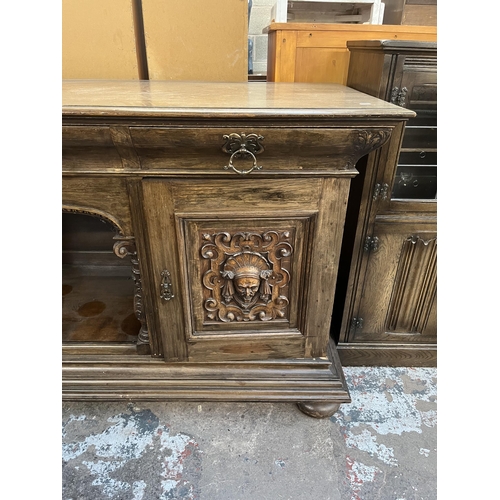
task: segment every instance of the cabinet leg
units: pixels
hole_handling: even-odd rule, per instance
[[[326,402],[300,402],[296,404],[300,410],[304,413],[312,417],[317,418],[326,418],[331,416],[340,408],[340,403]]]

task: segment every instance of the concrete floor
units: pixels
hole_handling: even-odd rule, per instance
[[[343,367],[353,403],[342,405],[334,417],[318,420],[305,415],[292,403],[198,403],[184,402],[154,403],[63,403],[62,500],[153,500],[176,499],[226,500],[275,500],[306,499],[331,500],[414,499],[431,500],[437,498],[437,370],[433,368],[386,368]]]

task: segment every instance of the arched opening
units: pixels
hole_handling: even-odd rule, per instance
[[[62,213],[62,287],[63,295],[62,310],[62,341],[68,343],[80,342],[99,343],[135,343],[141,326],[134,312],[134,283],[130,258],[118,258],[113,251],[114,239],[117,229],[109,222],[96,216],[76,213]]]

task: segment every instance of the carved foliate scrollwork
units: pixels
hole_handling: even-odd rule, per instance
[[[254,232],[239,232],[232,234],[225,232],[213,234],[205,233],[201,234],[201,256],[208,265],[202,277],[204,292],[204,300],[205,320],[210,322],[215,321],[229,322],[236,321],[268,321],[285,318],[289,300],[287,296],[290,277],[290,257],[294,251],[290,242],[291,236],[290,231],[267,231],[262,233]]]
[[[232,154],[243,148],[255,154],[259,154],[264,151],[264,147],[259,142],[265,138],[260,135],[252,133],[253,134],[249,134],[241,133],[242,134],[233,133],[222,136],[225,141],[226,141],[222,148],[225,153]]]
[[[353,168],[359,159],[366,154],[380,147],[389,139],[391,132],[389,129],[380,129],[376,130],[358,130],[353,141],[355,154],[351,155],[347,162],[346,168]]]
[[[116,242],[113,247],[113,251],[119,258],[130,257],[132,266],[132,274],[135,286],[134,299],[134,313],[141,324],[141,328],[138,336],[137,345],[149,345],[149,333],[142,299],[143,295],[141,273],[135,243],[133,237],[116,237]]]

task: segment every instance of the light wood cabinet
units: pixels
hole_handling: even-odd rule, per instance
[[[338,355],[329,330],[349,188],[359,158],[379,149],[415,113],[340,85],[319,86],[275,84],[263,82],[234,84],[112,81],[66,81],[63,86],[63,211],[67,217],[89,217],[104,221],[111,229],[110,254],[99,264],[99,253],[65,263],[63,276],[63,348],[63,398],[83,400],[164,400],[295,401],[308,416],[329,417],[341,403],[350,401]],[[111,265],[113,255],[130,264],[131,275],[127,282],[121,266]],[[90,241],[95,228],[82,237],[68,238],[74,242]]]
[[[347,41],[380,39],[397,40],[415,40],[436,42],[437,38],[437,28],[433,26],[369,25],[363,24],[283,23],[273,23],[263,31],[268,34],[267,81],[277,82],[339,83],[344,85],[347,83],[350,55],[347,45]]]
[[[362,160],[358,165],[361,174],[352,185],[347,214],[347,224],[357,228],[345,235],[340,265],[346,271],[338,281],[331,334],[337,339],[340,356],[344,364],[432,366],[436,364],[437,348],[437,112],[437,44],[432,42],[376,40],[347,43],[351,53],[348,81],[349,86],[416,112],[416,116],[408,121],[376,154]]]

